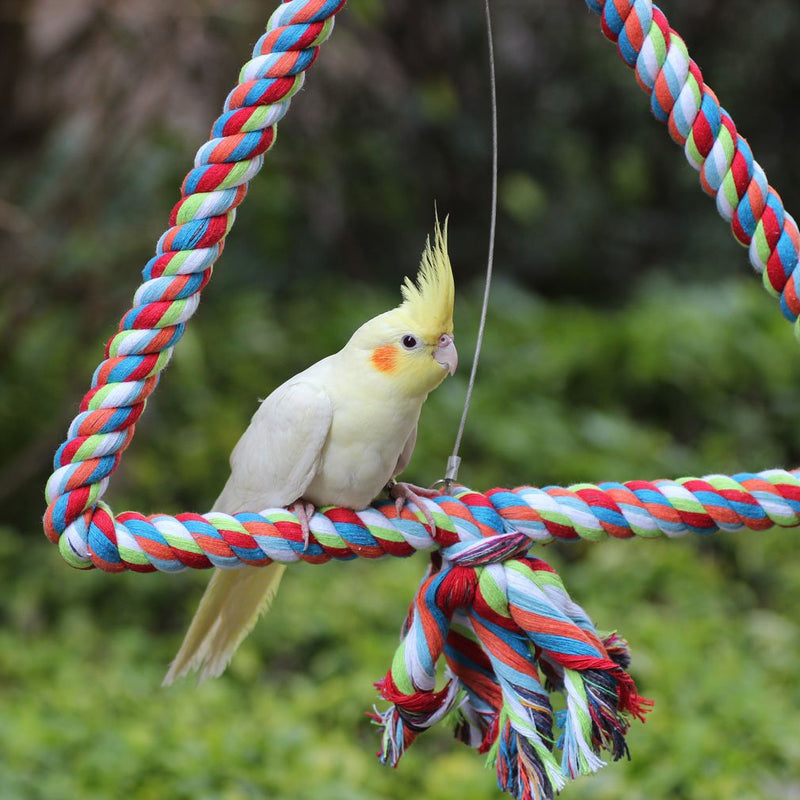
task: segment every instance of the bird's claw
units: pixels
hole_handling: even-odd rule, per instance
[[[311,533],[310,530],[310,521],[316,511],[316,507],[311,503],[300,500],[298,500],[289,507],[292,512],[297,516],[303,535],[304,550],[308,548],[309,541]]]
[[[399,516],[407,501],[411,501],[415,503],[424,516],[430,528],[432,535],[436,530],[436,524],[433,516],[427,508],[420,502],[421,498],[432,499],[441,495],[441,491],[437,489],[430,489],[403,482],[394,482],[388,486],[388,494],[395,502],[396,511]]]

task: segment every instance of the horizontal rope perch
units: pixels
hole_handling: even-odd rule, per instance
[[[575,485],[568,487],[497,489],[481,494],[462,487],[454,494],[421,501],[436,521],[436,531],[430,531],[422,511],[410,502],[398,516],[393,502],[379,502],[361,512],[340,508],[321,509],[311,518],[309,540],[306,544],[297,516],[285,509],[266,509],[260,513],[149,515],[127,512],[114,517],[103,502],[74,522],[59,540],[65,559],[78,568],[95,566],[107,571],[178,571],[188,568],[263,566],[273,561],[323,563],[333,559],[407,557],[417,550],[440,549],[443,557],[453,565],[480,564],[482,557],[494,561],[500,551],[512,555],[525,552],[532,544],[560,540],[674,536],[719,531],[800,526],[800,471],[771,470],[729,476],[715,474],[700,478]]]

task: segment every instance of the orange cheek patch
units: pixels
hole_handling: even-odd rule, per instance
[[[372,352],[371,360],[376,369],[382,372],[390,372],[395,369],[397,358],[397,350],[395,346],[391,345],[385,345],[377,348]]]

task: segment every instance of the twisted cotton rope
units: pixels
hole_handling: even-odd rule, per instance
[[[106,357],[94,373],[91,386],[54,460],[55,470],[47,484],[44,526],[49,539],[56,541],[75,524],[87,525],[100,508],[96,506],[134,433],[134,426],[197,305],[235,217],[235,210],[245,197],[250,180],[261,170],[264,154],[274,142],[277,123],[286,114],[292,96],[303,86],[304,72],[317,58],[319,45],[330,36],[334,16],[344,4],[344,0],[290,0],[273,12],[266,31],[255,46],[252,59],[241,70],[239,82],[225,101],[223,113],[212,126],[211,139],[198,150],[194,166],[183,182],[180,199],[170,214],[170,228],[160,237],[155,255],[143,269],[144,281],[134,296],[132,308],[122,317],[118,332],[107,344]]]
[[[573,485],[569,487],[495,489],[483,494],[462,487],[454,494],[421,501],[434,517],[437,529],[431,533],[422,512],[412,502],[398,516],[394,504],[386,501],[360,511],[337,508],[320,509],[310,520],[311,537],[306,544],[297,516],[285,509],[265,509],[261,513],[150,515],[127,512],[115,516],[102,501],[90,516],[86,514],[71,525],[59,542],[65,559],[78,568],[95,567],[108,571],[179,571],[187,568],[232,567],[244,564],[262,566],[272,561],[322,563],[334,559],[405,557],[417,550],[439,549],[450,564],[475,559],[479,549],[492,558],[505,548],[512,551],[557,539],[598,541],[608,538],[675,537],[693,533],[800,526],[800,470],[790,472],[774,469],[755,474],[709,475],[702,478]]]
[[[755,161],[747,141],[739,134],[731,117],[720,105],[715,93],[704,82],[701,70],[689,56],[685,43],[659,8],[647,0],[586,0],[587,7],[602,18],[602,29],[607,38],[616,44],[620,55],[627,65],[634,69],[639,86],[650,95],[650,107],[656,119],[667,125],[671,138],[683,147],[687,160],[700,174],[700,183],[706,193],[715,198],[718,212],[729,223],[736,239],[749,248],[750,263],[762,275],[765,289],[779,299],[781,312],[794,326],[795,334],[800,338],[800,300],[798,296],[800,236],[796,222],[785,209],[779,195],[769,183],[761,166]]]

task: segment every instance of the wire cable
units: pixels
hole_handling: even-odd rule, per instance
[[[498,179],[498,129],[497,96],[493,36],[489,0],[484,1],[488,50],[491,108],[492,158],[491,204],[487,263],[484,281],[484,293],[474,355],[462,413],[452,453],[449,457],[443,482],[446,493],[451,494],[453,487],[456,482],[461,460],[459,453],[476,378],[480,354],[484,337],[493,270],[497,209]]]

